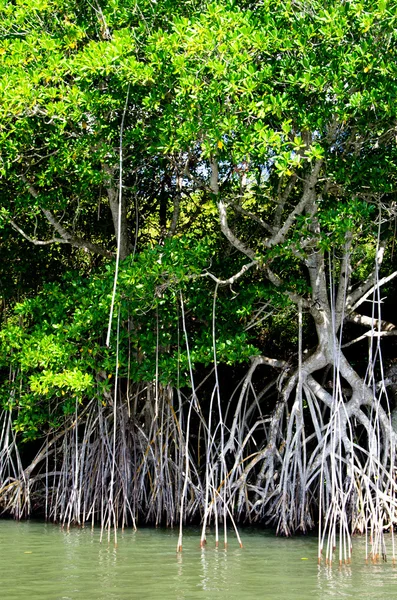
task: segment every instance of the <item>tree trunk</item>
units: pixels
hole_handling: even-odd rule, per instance
[[[113,179],[114,175],[110,167],[104,166],[104,169],[108,176],[108,181],[106,189],[113,222],[116,240],[119,250],[120,261],[124,259],[132,252],[132,245],[129,237],[127,215],[127,203],[120,193],[120,190],[115,185]]]

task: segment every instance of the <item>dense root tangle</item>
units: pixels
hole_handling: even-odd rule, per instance
[[[178,417],[181,407],[175,406],[173,390],[167,387],[155,392],[155,386],[150,384],[138,388],[130,403],[121,403],[116,413],[116,428],[113,408],[93,399],[81,414],[77,410],[74,418],[65,430],[48,439],[28,469],[12,470],[15,460],[11,453],[16,450],[13,441],[3,435],[0,503],[3,510],[18,518],[28,515],[32,506],[50,520],[67,525],[99,522],[104,529],[128,525],[135,526],[138,519],[157,524],[165,523],[172,526],[178,517],[184,480],[184,450],[183,426]],[[186,516],[196,513],[201,495],[199,480],[192,467],[185,506]],[[22,487],[27,497],[23,503],[16,491]],[[4,427],[8,426],[10,416],[7,412],[3,417]],[[155,396],[158,409],[155,415]]]
[[[212,523],[219,540],[219,524],[247,521],[273,523],[280,534],[289,535],[297,531],[305,532],[320,521],[320,549],[327,561],[332,562],[333,548],[339,544],[339,560],[350,560],[350,534],[355,531],[367,534],[372,544],[367,553],[375,560],[384,554],[383,532],[395,522],[396,499],[394,470],[396,437],[388,414],[385,389],[372,380],[365,382],[358,377],[341,355],[338,365],[333,365],[333,380],[322,387],[314,377],[315,366],[325,363],[314,353],[295,371],[290,372],[288,365],[262,357],[253,358],[251,367],[222,415],[224,405],[217,401],[214,387],[211,411],[203,411],[196,396],[186,397],[167,386],[157,389],[154,384],[136,387],[127,401],[120,402],[117,411],[93,399],[84,410],[79,407],[66,428],[47,439],[29,468],[22,468],[8,411],[1,415],[1,484],[0,501],[2,510],[19,519],[39,510],[47,519],[65,524],[101,523],[103,531],[144,521],[172,525],[194,519],[203,521],[202,545],[205,541],[205,528]],[[253,378],[259,368],[279,368],[283,372],[260,393],[254,390]],[[274,410],[267,414],[263,406],[268,390],[278,385],[281,389]],[[185,437],[189,418],[191,434]]]
[[[279,533],[286,535],[312,528],[318,519],[320,526],[320,558],[324,550],[326,562],[331,562],[334,548],[338,547],[339,561],[350,561],[351,551],[350,535],[356,531],[367,535],[371,543],[368,554],[374,561],[385,554],[383,533],[395,523],[396,498],[395,469],[396,436],[391,424],[385,389],[381,386],[369,386],[357,377],[355,387],[347,390],[342,388],[340,370],[334,369],[334,378],[330,392],[321,386],[310,373],[306,375],[294,392],[292,402],[284,398],[275,409],[267,427],[268,445],[252,456],[235,481],[236,489],[240,488],[238,506],[255,521],[265,518],[275,524]]]
[[[365,378],[358,375],[344,354],[343,323],[348,317],[361,324],[368,324],[368,320],[354,312],[369,290],[378,291],[382,281],[371,279],[354,294],[347,296],[347,281],[341,281],[337,292],[328,293],[322,260],[316,254],[313,258],[312,287],[318,300],[312,303],[298,299],[299,343],[295,364],[263,356],[253,357],[248,371],[229,399],[224,397],[214,348],[214,367],[204,387],[193,384],[190,394],[153,382],[127,385],[122,394],[116,383],[114,394],[76,406],[75,414],[66,420],[63,429],[49,434],[37,455],[28,467],[23,468],[12,426],[12,413],[5,411],[0,415],[0,510],[19,519],[38,511],[48,519],[68,526],[72,524],[99,523],[110,538],[111,530],[145,521],[155,524],[179,525],[178,550],[182,548],[182,524],[193,520],[202,522],[201,545],[206,544],[206,528],[213,525],[218,545],[222,523],[224,544],[228,543],[227,525],[244,522],[273,524],[281,535],[305,532],[319,523],[319,557],[331,564],[337,549],[339,563],[351,561],[351,533],[360,532],[367,537],[367,559],[377,560],[385,555],[384,531],[393,529],[396,522],[396,434],[393,428],[387,389],[395,380],[384,376],[380,344],[381,333],[393,331],[395,327],[381,320],[379,311],[370,319],[369,364]],[[315,324],[318,342],[314,350],[302,353],[302,310],[310,314]],[[215,303],[214,298],[213,340],[216,336]],[[184,326],[185,342],[188,349],[187,333]]]
[[[0,415],[0,507],[3,511],[12,515],[18,519],[29,516],[31,508],[30,497],[30,483],[23,470],[15,435],[12,428],[12,416],[10,412],[4,410]]]

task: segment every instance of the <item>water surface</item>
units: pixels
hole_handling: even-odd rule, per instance
[[[280,600],[318,600],[337,598],[348,598],[380,600],[397,598],[397,569],[389,563],[365,566],[362,539],[354,542],[353,564],[348,567],[317,567],[317,542],[315,537],[277,538],[270,532],[242,530],[244,548],[240,548],[231,533],[228,550],[216,549],[210,534],[205,551],[199,548],[199,531],[190,529],[185,534],[182,554],[176,554],[177,532],[171,530],[141,529],[136,532],[129,530],[119,535],[117,548],[105,541],[100,544],[100,531],[74,528],[68,532],[55,525],[36,522],[16,522],[0,519],[0,598],[6,600],[120,600],[126,599],[153,600]]]

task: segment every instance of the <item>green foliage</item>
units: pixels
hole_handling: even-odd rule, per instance
[[[384,43],[391,57],[395,51],[395,3],[391,2],[387,12],[373,7],[359,10],[355,4],[332,2],[326,11],[320,4],[311,3],[310,8],[303,3],[300,10],[288,3],[266,1],[255,13],[222,3],[210,4],[200,19],[176,19],[171,35],[161,31],[149,38],[148,59],[153,69],[153,78],[157,83],[144,100],[145,106],[157,112],[160,124],[157,148],[168,153],[177,149],[188,149],[192,143],[199,143],[204,158],[216,152],[224,159],[232,154],[236,164],[244,160],[266,160],[271,156],[280,175],[294,170],[306,161],[323,158],[327,147],[326,130],[335,119],[348,125],[351,120],[368,131],[368,122],[386,122],[396,112],[393,100],[396,65],[394,60],[384,61]],[[302,136],[305,130],[317,133],[317,138],[300,159],[296,152],[302,147]],[[358,93],[364,98],[357,103]]]
[[[218,360],[231,366],[257,353],[271,335],[268,325],[247,328],[265,303],[278,311],[271,326],[294,342],[296,333],[288,294],[312,295],[304,261],[316,251],[342,253],[347,233],[352,234],[352,257],[357,264],[356,279],[365,278],[376,244],[374,203],[381,197],[388,211],[396,188],[396,2],[275,0],[206,3],[193,0],[182,3],[171,0],[112,0],[96,3],[65,0],[21,0],[1,3],[0,18],[0,230],[2,238],[0,277],[2,298],[23,298],[6,316],[0,335],[0,364],[3,368],[2,405],[17,407],[16,428],[30,436],[52,424],[88,398],[111,393],[116,366],[116,330],[119,317],[119,376],[134,382],[154,380],[157,372],[161,383],[188,385],[188,359],[181,320],[184,307],[192,366],[213,363],[212,317],[213,281],[202,276],[207,269],[225,279],[242,268],[242,259],[220,242],[216,199],[209,189],[212,160],[217,159],[220,173],[220,195],[229,208],[229,225],[253,250],[260,266],[232,288],[218,288],[216,350]],[[123,195],[129,239],[135,242],[138,252],[121,263],[111,348],[104,346],[115,266],[64,245],[41,251],[32,262],[26,239],[16,261],[13,233],[18,226],[32,239],[48,241],[55,234],[43,216],[50,209],[68,232],[114,252],[115,228],[109,208],[109,192],[118,192],[120,127],[123,120]],[[306,175],[321,161],[321,176],[317,184],[318,215],[296,211],[286,234],[273,244],[266,243],[300,201]],[[280,279],[277,289],[265,281],[265,270],[271,267]],[[167,231],[177,204],[180,212],[175,233]],[[11,261],[9,280],[4,264]]]
[[[200,276],[209,263],[214,243],[204,239],[193,247],[188,240],[175,238],[163,245],[147,250],[123,262],[120,272],[111,347],[104,346],[114,272],[110,265],[94,276],[82,278],[70,272],[61,283],[47,284],[41,293],[16,305],[0,332],[0,366],[10,368],[14,376],[3,383],[0,393],[3,406],[18,407],[15,427],[29,438],[61,417],[75,410],[75,403],[97,396],[103,402],[105,393],[111,393],[116,369],[117,315],[120,314],[118,376],[134,382],[155,381],[157,371],[159,384],[190,385],[188,355],[183,331],[182,314],[184,310],[192,366],[213,363],[213,344],[211,328],[214,286],[212,281]],[[234,297],[223,289],[217,302],[216,349],[218,362],[232,365],[247,360],[259,350],[250,342],[244,326],[251,311],[250,307],[258,300],[251,289]]]
[[[139,197],[143,221],[150,221],[160,201],[158,187],[149,198],[148,180],[158,179],[160,188],[166,172],[174,173],[190,157],[192,175],[205,186],[211,158],[217,156],[225,181],[224,192],[235,198],[238,171],[243,165],[248,179],[261,174],[261,195],[254,194],[255,213],[260,214],[275,194],[278,184],[292,175],[303,176],[314,160],[326,160],[326,174],[342,189],[337,203],[346,205],[344,213],[351,213],[364,178],[369,191],[381,193],[394,190],[396,149],[394,141],[396,64],[396,3],[391,1],[374,5],[364,2],[295,3],[270,0],[258,4],[222,2],[208,4],[163,2],[116,0],[96,5],[54,0],[46,2],[4,3],[0,63],[0,126],[2,220],[22,220],[28,231],[44,237],[47,230],[40,217],[43,208],[64,211],[63,223],[76,233],[114,247],[114,231],[106,208],[104,218],[96,219],[98,204],[117,164],[121,116],[128,95],[124,135],[126,187],[125,200],[131,212],[134,195]],[[324,205],[323,215],[331,229],[336,228],[333,213]],[[358,214],[365,221],[365,199]],[[33,197],[28,185],[32,184],[38,193]],[[166,204],[173,200],[170,192]]]

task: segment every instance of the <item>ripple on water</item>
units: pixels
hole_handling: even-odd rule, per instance
[[[5,600],[132,600],[207,600],[279,600],[324,600],[334,598],[354,598],[362,600],[384,600],[396,598],[397,570],[391,564],[365,565],[363,558],[363,540],[356,540],[352,567],[317,567],[317,543],[315,537],[300,537],[292,539],[282,539],[261,531],[242,531],[245,548],[240,549],[231,532],[228,550],[214,548],[214,537],[209,534],[207,546],[204,550],[199,547],[199,532],[192,529],[185,532],[182,554],[176,554],[177,532],[168,530],[144,529],[133,532],[129,530],[120,535],[117,549],[106,541],[100,544],[98,530],[76,528],[66,531],[56,526],[35,522],[17,523],[5,520],[0,522],[0,547],[1,559],[0,584],[1,598]]]

